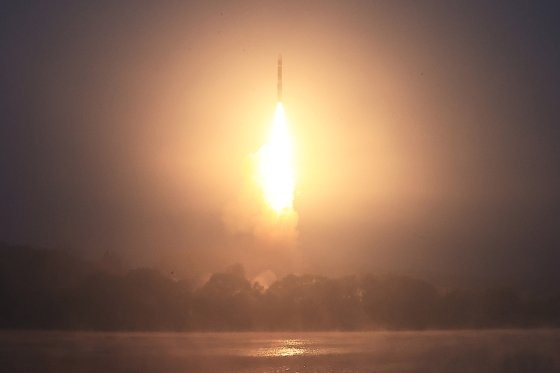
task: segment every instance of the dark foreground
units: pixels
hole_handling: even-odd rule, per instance
[[[503,331],[461,331],[322,333],[111,333],[61,332],[0,332],[0,370],[7,372],[184,372],[230,371],[251,372],[447,372],[560,372],[560,330],[507,330]]]

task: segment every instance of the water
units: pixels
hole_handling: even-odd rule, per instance
[[[459,331],[323,333],[123,333],[69,332],[0,332],[0,371],[11,372],[210,372],[411,372],[560,372],[560,330],[538,330],[528,331],[506,330],[502,331]]]

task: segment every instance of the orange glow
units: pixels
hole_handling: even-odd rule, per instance
[[[266,143],[260,149],[258,153],[258,181],[262,190],[263,196],[268,206],[278,213],[293,210],[293,203],[295,183],[295,175],[293,161],[293,148],[292,143],[286,122],[283,105],[279,102],[276,108],[275,118]]]

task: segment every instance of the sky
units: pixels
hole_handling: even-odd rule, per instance
[[[560,261],[560,90],[560,8],[555,2],[413,1],[202,1],[97,1],[14,1],[1,4],[0,111],[0,241],[74,250],[94,258],[116,249],[132,265],[153,265],[183,273],[213,271],[235,262],[242,262],[254,273],[269,270],[279,274],[295,271],[337,275],[375,271],[478,278],[506,278],[521,282],[558,280],[557,266]],[[229,211],[247,195],[247,161],[264,142],[276,106],[276,58],[283,55],[283,101],[296,151],[295,233],[290,243],[265,241],[250,231],[231,230]]]

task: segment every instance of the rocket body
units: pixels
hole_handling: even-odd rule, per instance
[[[277,78],[277,96],[278,102],[282,102],[282,58],[280,54],[278,58]]]

